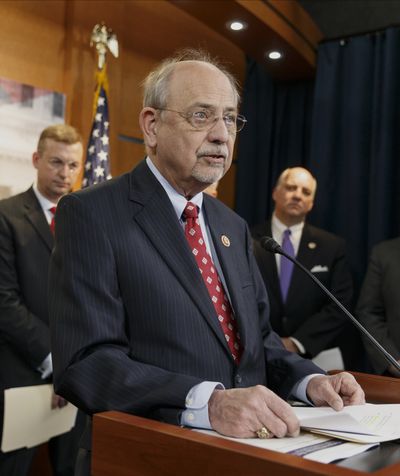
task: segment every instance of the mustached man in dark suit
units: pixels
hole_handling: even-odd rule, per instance
[[[56,244],[50,271],[50,301],[56,389],[64,397],[89,413],[107,410],[118,410],[179,424],[214,429],[222,434],[239,437],[296,435],[300,424],[285,400],[294,393],[305,398],[305,391],[316,404],[328,404],[340,409],[344,404],[364,402],[363,391],[350,374],[328,377],[310,362],[286,350],[270,327],[268,298],[253,255],[251,238],[245,222],[219,201],[201,192],[210,184],[220,179],[230,167],[236,134],[244,125],[244,118],[238,115],[238,91],[233,77],[200,51],[190,50],[164,61],[145,81],[144,105],[139,119],[149,157],[129,173],[62,199],[57,214]]]
[[[400,274],[400,237],[377,244],[372,250],[368,268],[360,294],[357,306],[356,313],[358,319],[393,357],[400,362],[400,294],[399,290]],[[390,376],[400,377],[399,372],[383,358],[377,350],[368,341],[364,341],[370,362],[375,372],[379,374],[386,374]]]
[[[294,256],[330,290],[345,307],[350,307],[352,298],[352,278],[345,257],[345,241],[337,236],[308,224],[305,220],[307,215],[313,207],[317,184],[315,179],[308,170],[301,167],[285,169],[281,174],[273,191],[275,206],[272,219],[253,228],[252,233],[255,240],[255,254],[263,278],[267,288],[271,306],[270,317],[272,328],[279,334],[286,349],[308,357],[314,357],[322,351],[336,346],[340,334],[347,326],[346,317],[312,281],[297,267],[293,267],[286,289],[281,283],[282,275],[281,263],[287,259],[264,250],[259,245],[260,238],[266,235],[271,236],[281,245],[286,238],[291,242]]]
[[[32,187],[19,195],[0,201],[0,404],[0,424],[2,429],[4,389],[9,388],[44,384],[51,382],[52,368],[49,322],[47,302],[47,281],[48,267],[54,238],[51,230],[55,209],[60,198],[71,190],[82,167],[82,138],[75,129],[67,125],[57,125],[46,128],[41,134],[37,149],[32,158],[33,164],[37,171],[37,179]],[[49,444],[51,458],[55,475],[72,475],[78,443],[74,431],[51,440]],[[28,473],[35,448],[0,453],[0,475],[5,476],[11,475],[22,476]],[[53,406],[62,406],[67,403],[63,398],[53,395]]]

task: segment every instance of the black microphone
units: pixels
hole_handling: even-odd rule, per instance
[[[280,254],[284,256],[297,266],[321,288],[324,292],[342,311],[352,322],[366,337],[382,354],[389,363],[392,364],[400,373],[400,364],[395,360],[393,356],[386,351],[383,347],[367,330],[338,300],[316,277],[295,258],[287,254],[277,242],[271,237],[265,236],[260,239],[260,244],[262,248],[269,252]]]

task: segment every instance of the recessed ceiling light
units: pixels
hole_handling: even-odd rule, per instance
[[[272,60],[277,60],[282,58],[282,53],[278,51],[274,50],[276,51],[271,51],[267,53],[267,57]]]
[[[239,31],[245,29],[247,25],[244,22],[240,21],[232,21],[234,22],[230,22],[228,25],[229,28],[234,31]]]

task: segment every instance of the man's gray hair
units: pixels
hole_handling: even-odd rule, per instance
[[[143,107],[164,108],[167,106],[168,86],[171,75],[177,63],[188,61],[198,61],[207,63],[213,65],[223,73],[231,83],[236,99],[238,106],[240,101],[239,86],[237,81],[233,75],[228,70],[217,58],[213,57],[206,51],[202,49],[185,48],[178,51],[171,57],[167,58],[154,70],[149,74],[143,82],[144,91],[143,102]]]

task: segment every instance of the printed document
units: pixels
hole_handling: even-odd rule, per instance
[[[394,440],[400,438],[400,404],[364,404],[366,405],[347,406],[342,410],[338,412],[329,407],[294,407],[293,409],[299,420],[302,429],[333,437],[360,443],[373,443]]]

